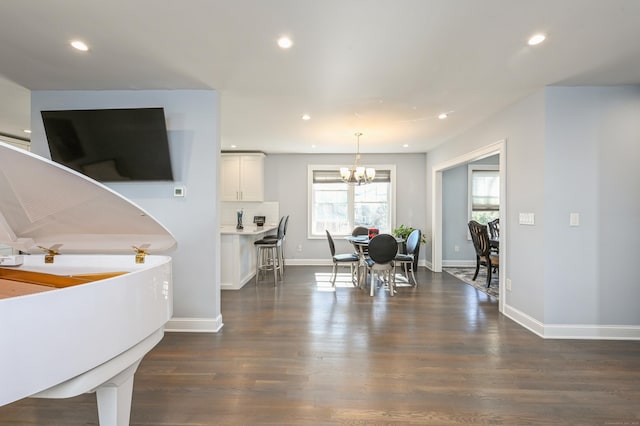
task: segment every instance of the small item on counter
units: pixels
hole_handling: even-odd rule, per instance
[[[236,229],[241,230],[243,229],[242,219],[243,215],[243,211],[242,209],[237,211],[237,222]]]

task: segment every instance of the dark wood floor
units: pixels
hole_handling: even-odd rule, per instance
[[[252,282],[240,291],[222,291],[223,330],[216,334],[168,333],[162,342],[145,358],[136,375],[131,418],[132,425],[392,425],[396,424],[585,425],[640,425],[640,342],[611,341],[543,340],[498,313],[497,302],[449,275],[420,270],[418,288],[402,287],[393,299],[384,291],[371,298],[366,291],[355,289],[344,283],[334,293],[327,288],[328,267],[288,267],[284,284],[274,289],[271,280],[256,287]],[[85,395],[66,400],[26,399],[0,408],[0,425],[97,425],[95,395]]]

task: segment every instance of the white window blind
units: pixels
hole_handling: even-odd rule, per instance
[[[490,221],[499,217],[500,199],[500,174],[498,165],[484,164],[470,164],[468,167],[468,206],[469,212],[468,216],[469,220],[474,220],[482,224],[486,224]]]
[[[471,196],[472,202],[472,210],[477,211],[495,211],[499,210],[500,198],[500,194],[499,171],[489,170],[473,170],[472,175],[472,192]]]

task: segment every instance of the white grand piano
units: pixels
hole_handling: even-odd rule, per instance
[[[0,142],[0,243],[30,254],[22,256],[0,256],[0,406],[28,397],[65,398],[96,391],[100,424],[104,426],[129,424],[134,374],[141,360],[163,337],[165,324],[172,315],[172,281],[170,256],[150,254],[172,249],[177,243],[169,231],[136,205],[104,186],[71,170],[50,161]]]

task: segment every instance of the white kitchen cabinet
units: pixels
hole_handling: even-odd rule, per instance
[[[264,201],[264,154],[260,153],[246,153],[240,154],[222,153],[220,162],[221,168],[221,201]]]

